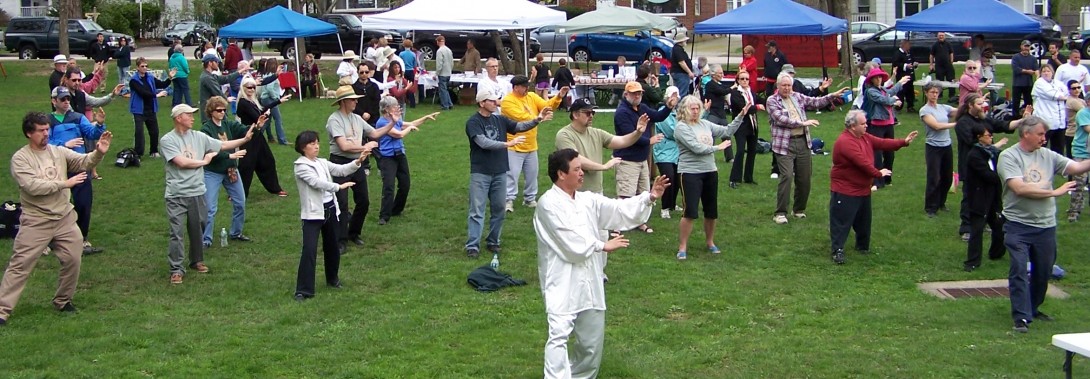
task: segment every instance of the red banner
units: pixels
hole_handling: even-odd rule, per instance
[[[755,47],[758,66],[763,68],[763,60],[767,50],[765,44],[769,41],[776,41],[778,49],[785,54],[788,62],[796,67],[837,67],[839,62],[837,47],[838,35],[830,35],[822,37],[815,36],[744,35],[742,39],[743,45],[749,45]]]

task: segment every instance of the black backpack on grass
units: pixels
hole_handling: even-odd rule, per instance
[[[115,166],[123,168],[132,167],[140,167],[140,158],[135,152],[132,148],[127,148],[118,152],[116,161],[115,162]]]
[[[0,238],[13,238],[18,234],[19,226],[19,220],[21,216],[21,204],[11,201],[5,201],[0,208]]]

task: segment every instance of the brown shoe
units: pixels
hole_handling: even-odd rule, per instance
[[[170,281],[171,284],[179,284],[183,283],[183,275],[179,273],[173,273],[175,274],[171,274]]]
[[[195,264],[190,267],[200,273],[207,273],[210,271],[208,267],[202,262],[199,262]]]

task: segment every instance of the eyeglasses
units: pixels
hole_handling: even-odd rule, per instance
[[[226,111],[226,109],[214,109],[213,112],[217,113],[221,113]]]
[[[747,77],[739,77],[735,80],[740,81],[747,81],[750,79]]]
[[[243,88],[248,89],[254,89],[257,87],[255,86],[246,86]]]
[[[581,113],[588,116],[594,116],[596,113],[596,111],[592,110],[585,110],[587,111],[583,111],[579,112]]]

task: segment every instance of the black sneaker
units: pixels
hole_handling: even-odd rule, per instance
[[[1037,320],[1049,322],[1054,321],[1054,318],[1042,312],[1037,312],[1033,317],[1034,320]]]
[[[327,282],[327,284],[329,287],[336,288],[342,288],[342,284],[340,280],[338,280],[331,282]]]
[[[302,294],[297,293],[297,294],[294,295],[294,300],[298,302],[302,302],[306,300],[308,297]]]
[[[386,225],[388,222],[388,220],[380,218],[378,222],[378,225]]]
[[[237,234],[239,235],[230,236],[229,239],[232,240],[240,241],[245,242],[251,242],[252,240],[251,238],[242,234]]]
[[[466,255],[468,258],[472,258],[474,259],[479,257],[479,253],[478,249],[471,248],[467,248],[466,251]]]
[[[62,308],[58,309],[60,312],[69,313],[74,313],[78,311],[76,307],[70,302],[67,302]]]
[[[1028,322],[1024,319],[1019,319],[1021,320],[1016,320],[1014,323],[1013,330],[1017,332],[1023,333],[1027,333],[1029,329],[1028,328]]]
[[[6,320],[2,318],[0,318],[0,326],[2,326],[6,325]]]
[[[966,263],[963,267],[964,271],[968,272],[972,272],[976,269],[979,268],[979,265],[967,264]]]
[[[843,249],[837,249],[832,255],[832,259],[834,263],[840,265],[845,263],[845,255]]]
[[[498,254],[502,252],[502,250],[500,246],[497,245],[487,246],[487,250],[495,254]]]

